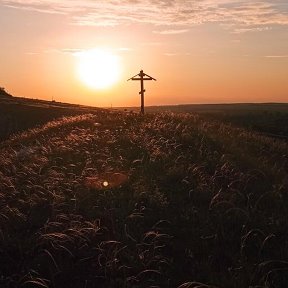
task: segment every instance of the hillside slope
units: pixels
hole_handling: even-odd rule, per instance
[[[219,287],[273,287],[271,283],[287,281],[288,255],[288,212],[287,208],[288,194],[288,145],[286,141],[270,139],[217,121],[202,120],[198,115],[165,113],[145,116],[99,111],[99,113],[64,118],[23,133],[0,144],[0,275],[0,287],[129,287],[196,287],[194,281]]]
[[[3,87],[0,87],[0,99],[7,98],[12,98],[12,94],[11,96],[8,92],[7,93]]]
[[[37,127],[38,126],[54,120],[60,117],[91,113],[97,112],[100,108],[84,106],[72,104],[33,99],[16,97],[4,98],[0,98],[0,141],[7,139],[10,135],[24,131],[28,129]]]

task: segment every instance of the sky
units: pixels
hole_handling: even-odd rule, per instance
[[[0,68],[0,86],[16,96],[49,100],[105,107],[115,106],[137,106],[140,102],[140,82],[126,80],[142,70],[158,80],[145,82],[145,105],[162,105],[199,103],[288,102],[288,1],[270,0],[263,1],[217,0],[87,0],[0,0],[0,35],[1,39]],[[79,55],[99,49],[117,57],[118,80],[104,89],[95,88],[82,81],[79,76]],[[97,66],[94,71],[90,68],[86,73],[96,75]],[[101,69],[115,69],[108,64]]]

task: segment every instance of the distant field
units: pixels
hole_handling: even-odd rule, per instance
[[[129,288],[156,287],[230,287],[234,288],[251,287],[285,287],[288,282],[288,144],[286,140],[260,135],[244,125],[231,125],[232,121],[215,113],[183,113],[161,112],[141,116],[137,114],[110,111],[97,109],[92,113],[65,117],[13,136],[0,144],[0,287],[88,287],[125,287]]]
[[[196,113],[202,115],[202,116],[211,120],[219,120],[226,123],[230,123],[235,126],[240,127],[259,132],[264,133],[268,136],[273,137],[284,138],[282,139],[288,138],[288,103],[268,103],[266,104],[220,104],[186,105],[155,107],[149,107],[146,111],[169,111],[181,113],[185,112],[190,113]]]
[[[205,116],[211,119],[216,119],[221,121],[225,123],[230,123],[235,126],[245,128],[253,131],[257,131],[271,137],[287,139],[288,141],[288,111],[268,111],[239,111],[216,113],[205,113]]]

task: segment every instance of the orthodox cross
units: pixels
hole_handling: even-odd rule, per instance
[[[144,73],[142,69],[140,72],[140,73],[127,80],[127,81],[131,80],[136,81],[141,81],[141,91],[139,93],[141,96],[141,114],[144,114],[144,94],[146,90],[144,88],[144,81],[148,80],[152,80],[157,81],[154,78]]]

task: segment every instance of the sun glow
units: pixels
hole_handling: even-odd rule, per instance
[[[108,88],[117,82],[119,78],[120,74],[120,68],[119,57],[105,50],[94,49],[92,50],[88,50],[76,53],[78,59],[77,72],[79,78],[83,83],[92,88],[97,89],[103,89]]]

